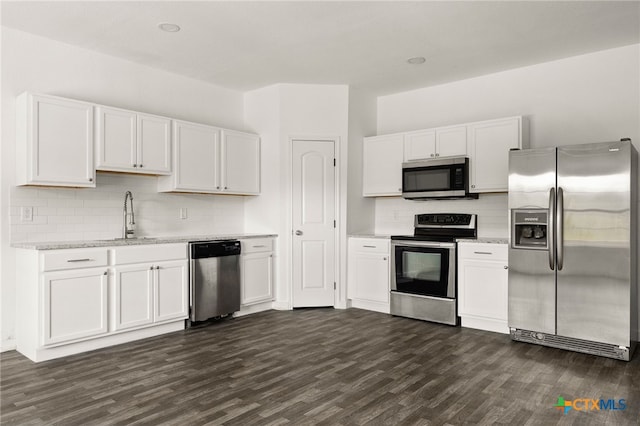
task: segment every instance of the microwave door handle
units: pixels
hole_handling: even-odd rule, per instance
[[[564,202],[563,189],[560,187],[558,187],[557,196],[556,219],[556,236],[557,258],[557,270],[560,271],[563,269],[563,259],[564,243],[563,236]]]
[[[556,200],[555,189],[551,187],[549,194],[548,226],[548,248],[549,266],[551,270],[554,270],[556,246],[555,242],[554,221],[555,206]]]

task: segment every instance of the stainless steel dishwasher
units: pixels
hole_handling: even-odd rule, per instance
[[[189,323],[202,321],[221,316],[232,314],[240,309],[240,257],[241,249],[240,242],[236,240],[193,242],[189,243],[190,265],[190,306]]]

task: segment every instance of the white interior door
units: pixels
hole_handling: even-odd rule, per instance
[[[334,306],[335,284],[335,188],[334,141],[324,141],[293,140],[293,171],[292,175],[293,185],[292,203],[293,207],[293,244],[292,248],[293,258],[292,296],[293,307]]]

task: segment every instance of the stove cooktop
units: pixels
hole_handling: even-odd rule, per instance
[[[449,213],[430,213],[428,214],[419,214],[415,215],[414,224],[414,235],[405,235],[391,236],[391,239],[396,240],[430,241],[445,242],[452,242],[459,238],[468,238],[473,239],[477,238],[477,215],[473,214]]]

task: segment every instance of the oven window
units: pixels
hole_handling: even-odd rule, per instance
[[[396,246],[395,250],[396,286],[396,291],[414,294],[442,297],[454,297],[449,290],[451,287],[448,282],[449,272],[449,249],[437,248],[409,247]]]

